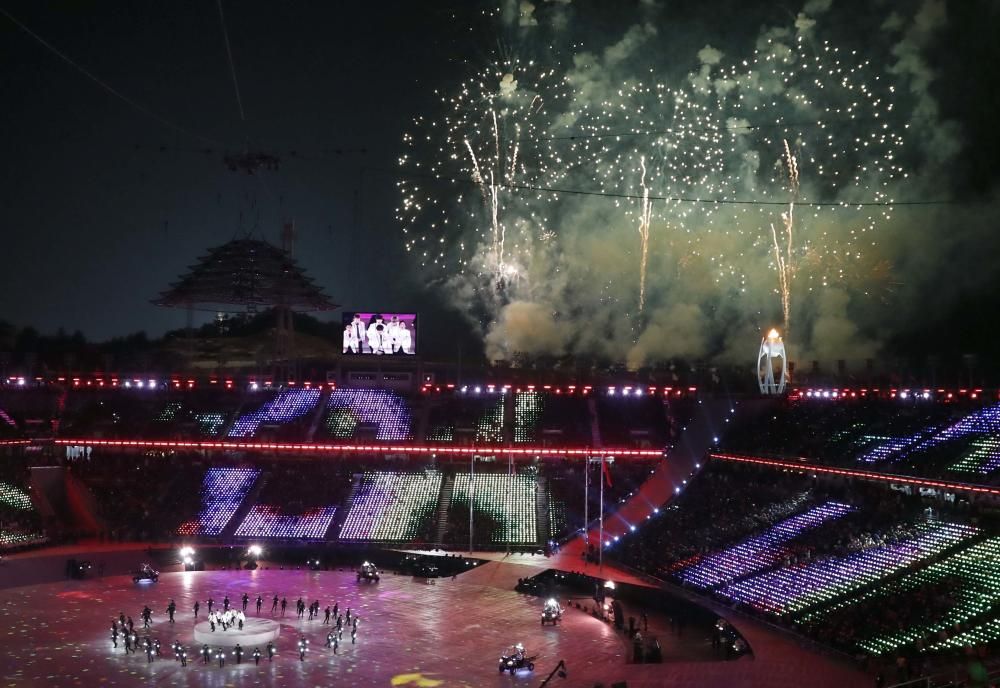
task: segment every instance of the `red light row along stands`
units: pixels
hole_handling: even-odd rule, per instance
[[[797,388],[792,390],[789,399],[825,399],[832,400],[869,399],[873,398],[882,399],[956,401],[965,399],[976,400],[984,397],[984,389],[980,388],[961,388],[957,389],[933,388]],[[1000,391],[993,393],[987,393],[985,396],[1000,398]]]
[[[244,379],[210,377],[203,379],[173,376],[166,379],[151,377],[131,377],[98,374],[88,376],[61,376],[49,378],[37,377],[27,379],[23,377],[10,377],[6,379],[6,384],[17,387],[26,387],[29,381],[34,385],[51,385],[70,386],[74,388],[116,388],[153,390],[164,389],[180,390],[210,387],[231,390],[270,388],[276,386],[273,379],[248,377]],[[424,382],[419,389],[423,394],[440,393],[483,394],[532,392],[536,391],[560,395],[589,395],[595,393],[624,397],[654,395],[669,397],[693,396],[697,394],[697,387],[652,386],[627,384],[606,386],[580,385],[525,384],[521,385],[486,383],[457,385],[453,383],[439,384]],[[283,384],[288,387],[301,387],[307,389],[335,389],[337,385],[331,382],[324,382],[287,380]]]
[[[476,384],[457,385],[452,383],[440,385],[425,382],[420,389],[423,394],[438,393],[483,394],[537,392],[560,395],[578,395],[587,396],[595,392],[603,392],[610,396],[637,396],[654,395],[673,396],[696,395],[697,387],[665,387],[634,385],[600,387],[596,388],[592,385],[546,385]]]
[[[576,458],[597,457],[634,458],[654,458],[664,456],[664,451],[655,449],[562,447],[536,447],[489,445],[459,447],[406,444],[337,444],[221,441],[147,440],[140,439],[124,440],[82,438],[61,438],[53,441],[57,446],[80,446],[145,449],[184,450],[255,451],[282,453],[333,454],[398,454],[403,453],[433,455],[502,455]]]
[[[47,378],[40,377],[30,378],[33,385],[68,385],[74,388],[114,388],[137,389],[189,389],[210,387],[230,390],[243,388],[244,384],[252,389],[260,387],[267,388],[273,386],[273,380],[248,378],[244,381],[238,381],[232,378],[209,378],[200,380],[195,378],[172,377],[165,381],[154,377],[132,377],[106,376],[98,375],[84,377],[78,376]],[[300,386],[304,388],[312,388],[321,389],[325,387],[332,389],[337,386],[332,383],[288,380],[285,384],[290,387]],[[28,380],[23,377],[9,377],[6,381],[9,386],[26,387]]]

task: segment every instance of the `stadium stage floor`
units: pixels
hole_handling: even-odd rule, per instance
[[[705,652],[695,652],[702,661],[669,661],[661,665],[627,665],[627,645],[611,627],[578,610],[568,609],[561,628],[539,626],[540,599],[515,593],[504,583],[499,586],[474,575],[439,579],[433,584],[386,572],[378,585],[358,584],[352,571],[269,570],[164,573],[157,584],[136,584],[121,576],[0,589],[0,606],[7,628],[0,657],[0,673],[6,686],[121,686],[152,685],[228,687],[255,686],[318,686],[341,680],[355,686],[470,686],[537,686],[561,658],[568,664],[568,679],[553,678],[549,686],[591,686],[627,680],[630,688],[662,686],[793,686],[809,674],[811,687],[869,685],[867,678],[823,657],[802,651],[778,658],[787,648],[760,640],[756,659],[705,661]],[[193,602],[211,596],[220,601],[227,593],[235,603],[245,590],[254,600],[258,591],[267,599],[276,593],[289,599],[274,664],[201,664],[193,645]],[[307,603],[318,598],[324,607],[335,601],[361,615],[357,644],[342,643],[338,656],[324,647],[326,631],[321,621],[297,621],[293,607],[300,594]],[[160,637],[165,657],[149,665],[143,654],[125,655],[121,643],[115,651],[110,642],[110,619],[121,611],[132,616],[142,637],[139,610],[146,603],[154,610],[152,637]],[[497,673],[498,652],[512,642],[523,641],[530,653],[539,655],[534,673],[522,672],[514,677]],[[177,637],[189,648],[190,661],[185,669],[167,655],[169,646]],[[294,645],[301,634],[311,641],[306,661],[299,662]],[[167,624],[164,608],[171,597],[178,603],[177,624]],[[664,642],[666,657],[677,654],[668,637]],[[708,643],[708,639],[690,639],[689,644]],[[267,602],[262,615],[270,616]]]

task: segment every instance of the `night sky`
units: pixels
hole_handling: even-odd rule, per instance
[[[335,302],[351,307],[423,310],[426,298],[414,288],[420,279],[405,258],[392,212],[396,197],[392,175],[399,137],[415,109],[430,105],[428,78],[446,71],[463,36],[455,33],[451,10],[410,2],[375,3],[351,9],[338,3],[299,3],[278,8],[272,3],[231,3],[226,19],[247,121],[240,118],[215,2],[154,3],[18,2],[3,6],[15,17],[120,92],[184,130],[178,132],[122,102],[0,16],[0,88],[4,103],[0,123],[4,161],[0,173],[5,258],[0,296],[0,318],[49,332],[61,327],[98,339],[143,329],[154,335],[184,325],[184,312],[157,309],[147,302],[207,249],[247,232],[277,244],[282,220],[295,219],[298,234],[296,257]],[[273,152],[282,158],[281,170],[251,176],[226,169],[222,151],[238,152],[248,144],[250,149]]]
[[[398,201],[393,173],[403,133],[416,114],[435,110],[434,89],[452,84],[506,39],[498,20],[483,16],[488,5],[469,2],[288,3],[258,2],[225,3],[226,21],[246,118],[240,116],[215,1],[157,3],[145,0],[131,3],[5,1],[2,7],[83,67],[154,115],[130,106],[57,57],[5,17],[0,17],[0,151],[0,213],[3,236],[0,319],[49,332],[61,327],[98,340],[143,329],[153,336],[184,325],[184,312],[156,308],[148,302],[208,248],[248,233],[278,243],[281,222],[294,218],[299,233],[295,254],[308,273],[345,309],[418,310],[435,324],[458,322],[407,257],[393,209]],[[935,83],[944,115],[960,124],[969,150],[953,173],[953,195],[978,203],[989,197],[996,181],[997,46],[988,36],[1000,17],[997,2],[948,2],[949,24],[928,50],[940,75]],[[702,3],[678,3],[672,39],[691,53],[710,36],[718,46],[743,28],[797,11],[767,3],[722,2],[710,13]],[[570,42],[601,46],[603,30],[615,39],[641,2],[577,3]],[[246,148],[280,155],[281,169],[251,176],[226,169],[222,154]],[[985,272],[971,297],[996,306],[996,280],[986,254],[971,252],[953,258],[960,270]],[[837,21],[847,28],[867,18],[841,2]],[[969,325],[970,337],[984,329]]]

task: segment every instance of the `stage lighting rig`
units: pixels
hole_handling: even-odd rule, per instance
[[[179,551],[181,561],[184,566],[185,571],[191,571],[196,570],[195,551],[193,547],[189,546],[183,546]]]
[[[568,675],[568,671],[564,660],[560,660],[556,666],[545,679],[541,684],[539,688],[544,688],[555,675],[557,675],[561,678],[565,679]]]
[[[254,544],[248,547],[246,555],[247,559],[246,569],[252,570],[257,568],[259,559],[260,559],[263,553],[263,549],[260,545]]]

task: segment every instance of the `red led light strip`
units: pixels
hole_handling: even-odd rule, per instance
[[[457,455],[490,454],[507,454],[519,456],[544,456],[581,457],[595,456],[616,457],[661,457],[665,454],[662,450],[646,449],[611,448],[598,450],[590,448],[514,447],[496,446],[465,446],[461,447],[414,445],[369,444],[369,445],[250,442],[148,440],[113,440],[80,438],[76,439],[55,439],[55,445],[155,449],[216,450],[246,451],[293,452],[316,454],[369,454],[400,453]]]
[[[750,456],[722,453],[709,453],[711,459],[744,463],[823,474],[851,477],[884,482],[907,484],[922,487],[931,487],[949,491],[967,492],[1000,496],[1000,488],[990,487],[972,484],[935,480],[892,474],[837,468],[784,460],[768,459]]]
[[[13,446],[26,445],[31,443],[31,440],[24,439],[22,440],[0,440],[0,446]]]

